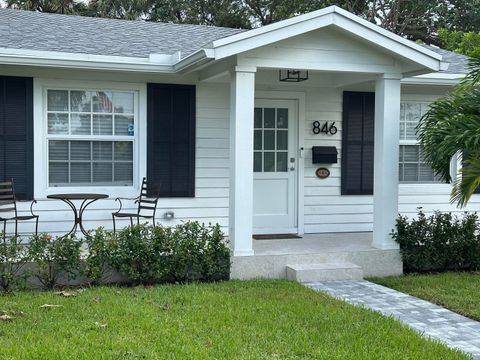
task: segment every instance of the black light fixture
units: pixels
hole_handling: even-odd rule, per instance
[[[308,80],[308,71],[304,70],[286,69],[280,69],[279,72],[279,81],[288,82],[299,82],[303,81]]]

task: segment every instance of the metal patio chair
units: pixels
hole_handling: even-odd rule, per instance
[[[19,236],[18,235],[18,222],[21,221],[35,220],[35,235],[39,234],[38,233],[38,226],[39,216],[33,213],[33,205],[37,203],[37,201],[33,200],[30,205],[30,211],[31,215],[23,215],[19,216],[17,209],[17,202],[15,194],[14,181],[12,177],[11,181],[5,182],[0,182],[0,222],[3,222],[3,238],[5,241],[6,235],[6,230],[7,222],[11,221],[15,221],[15,237]],[[8,216],[9,212],[12,216]]]
[[[159,197],[153,198],[147,198],[147,182],[145,176],[142,181],[141,191],[139,196],[134,198],[121,198],[119,197],[114,200],[119,202],[120,206],[119,211],[112,213],[113,225],[113,229],[116,233],[116,218],[124,218],[130,219],[131,226],[135,225],[134,224],[134,219],[136,219],[136,223],[139,224],[141,219],[147,220],[152,219],[153,225],[155,228],[155,215],[158,201]],[[137,212],[122,212],[122,200],[133,200],[137,205]]]

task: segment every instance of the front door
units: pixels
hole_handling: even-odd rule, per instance
[[[255,103],[254,130],[254,150],[253,225],[255,234],[265,234],[292,233],[297,231],[296,216],[296,114],[296,102],[292,100],[265,100],[257,99]]]

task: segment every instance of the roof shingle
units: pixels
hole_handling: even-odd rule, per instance
[[[180,50],[182,58],[191,54],[205,45],[215,40],[235,34],[243,30],[208,26],[122,20],[42,13],[9,9],[0,9],[0,47],[18,49],[61,52],[133,57],[147,57],[151,54],[172,54]]]

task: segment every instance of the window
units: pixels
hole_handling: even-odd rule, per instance
[[[48,181],[49,186],[132,186],[134,166],[133,161],[134,152],[136,115],[135,102],[135,93],[126,91],[82,90],[61,90],[49,89],[46,93],[46,102]]]
[[[254,113],[254,172],[287,172],[288,146],[288,108],[255,108]]]
[[[405,183],[425,183],[438,182],[439,178],[434,173],[430,166],[425,161],[422,154],[422,150],[418,142],[416,132],[416,128],[420,119],[428,109],[429,103],[410,103],[406,102],[401,104],[400,133],[399,175],[399,181]]]

